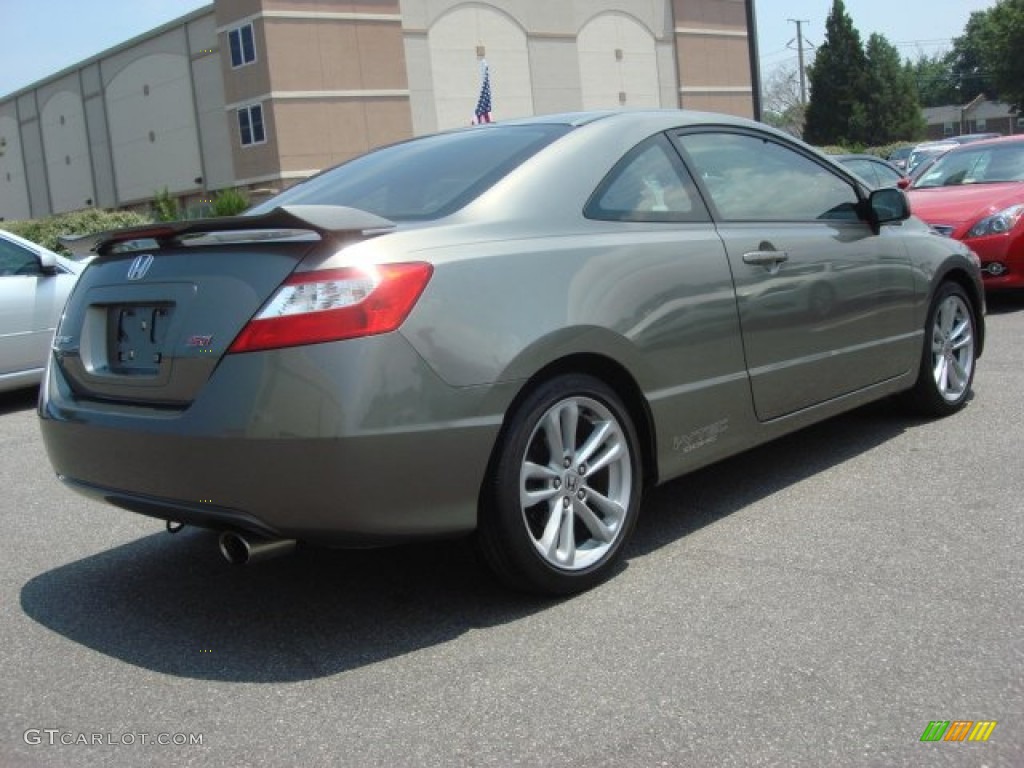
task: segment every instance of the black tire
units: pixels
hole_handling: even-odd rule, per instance
[[[960,410],[969,399],[975,370],[976,352],[977,310],[965,290],[958,283],[944,282],[938,289],[929,308],[918,377],[914,388],[906,394],[905,401],[916,413],[931,417],[948,416]]]
[[[569,595],[589,589],[610,576],[637,521],[642,482],[636,432],[626,408],[612,389],[599,380],[588,375],[570,374],[548,380],[529,393],[510,416],[501,433],[481,497],[478,543],[484,559],[504,584],[520,590],[551,595]]]

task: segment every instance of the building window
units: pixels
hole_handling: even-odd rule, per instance
[[[976,120],[975,128],[977,132],[982,132],[986,131],[987,125],[987,120],[984,118],[980,118]]]
[[[266,141],[262,109],[261,103],[238,109],[238,120],[241,145],[246,146],[263,143]]]
[[[943,136],[952,136],[954,131],[954,124],[951,122],[945,122],[943,126]]]
[[[253,28],[251,23],[229,30],[228,34],[232,68],[237,68],[252,63],[256,60]]]

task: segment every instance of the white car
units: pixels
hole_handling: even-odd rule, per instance
[[[0,392],[37,385],[43,376],[54,332],[71,289],[85,265],[63,257],[45,248],[4,230],[0,230]]]
[[[943,140],[937,141],[926,142],[916,145],[908,157],[905,172],[910,176],[923,163],[930,159],[940,156],[951,149],[961,146],[955,141],[947,140]]]

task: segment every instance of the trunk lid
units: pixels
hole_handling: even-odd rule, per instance
[[[76,397],[151,406],[186,407],[194,398],[238,334],[302,261],[318,250],[335,252],[339,247],[392,229],[393,223],[356,209],[331,206],[292,206],[260,215],[180,222],[133,228],[79,238],[70,243],[73,250],[97,253],[72,292],[54,340],[52,364],[58,366]]]

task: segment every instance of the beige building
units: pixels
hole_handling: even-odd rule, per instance
[[[415,135],[469,125],[480,90],[480,59],[488,61],[495,119],[574,110],[640,107],[681,107],[758,116],[754,0],[217,0],[212,4],[12,94],[0,96],[0,218],[21,219],[94,206],[112,208],[145,204],[163,187],[193,208],[223,188],[279,189],[370,148]]]

